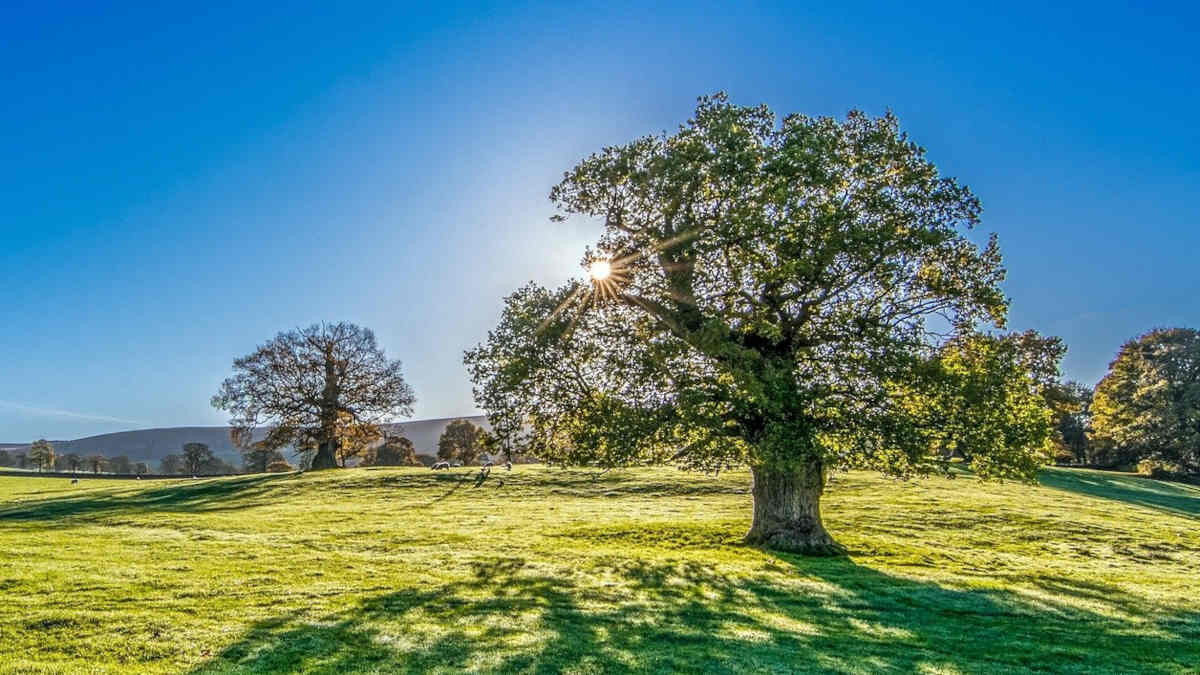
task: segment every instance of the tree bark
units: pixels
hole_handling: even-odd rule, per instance
[[[821,520],[819,503],[824,485],[824,471],[820,462],[812,462],[798,469],[762,465],[753,467],[753,520],[751,528],[745,539],[747,543],[777,550],[808,555],[840,555],[845,551],[826,531]]]
[[[318,445],[317,452],[313,459],[311,466],[311,470],[317,470],[338,468],[336,457],[336,441],[331,439],[323,442]]]

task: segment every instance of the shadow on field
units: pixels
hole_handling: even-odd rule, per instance
[[[127,493],[89,491],[69,496],[22,502],[0,509],[0,521],[56,519],[81,516],[104,515],[122,511],[166,511],[211,512],[242,509],[264,503],[262,497],[295,476],[295,474],[258,474],[235,478],[209,479],[192,482],[173,482],[169,485],[153,483],[154,487]],[[121,488],[131,488],[130,481],[121,483]]]
[[[1200,517],[1200,488],[1179,483],[1168,482],[1124,474],[1084,469],[1067,469],[1056,468],[1044,470],[1039,476],[1039,482],[1045,486],[1096,497],[1111,499],[1185,516]]]
[[[1101,597],[1107,611],[1096,613],[1002,592],[951,589],[891,576],[842,558],[814,560],[778,555],[758,577],[728,577],[698,562],[659,563],[614,558],[586,573],[610,579],[612,588],[581,585],[578,571],[549,572],[519,560],[476,561],[471,579],[373,597],[351,611],[325,616],[286,615],[259,623],[193,673],[302,671],[316,673],[464,671],[556,673],[566,669],[588,672],[719,672],[738,671],[911,672],[927,669],[970,672],[1039,670],[1082,673],[1095,671],[1097,649],[1106,656],[1104,665],[1116,672],[1179,672],[1200,660],[1200,616],[1147,617],[1142,624],[1119,618],[1121,598]],[[780,580],[805,582],[802,587],[786,587]]]

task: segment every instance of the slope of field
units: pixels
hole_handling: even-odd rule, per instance
[[[750,503],[745,472],[704,477],[661,468],[604,474],[523,466],[478,482],[475,472],[437,473],[422,469],[372,469],[137,484],[114,481],[0,477],[0,672],[460,672],[465,671],[592,672],[656,671],[757,672],[1186,672],[1200,664],[1200,529],[1200,490],[1089,471],[1049,470],[1042,486],[981,483],[968,476],[903,483],[856,473],[837,476],[826,499],[828,526],[851,551],[845,559],[806,559],[741,546]]]
[[[231,440],[228,427],[212,426],[143,429],[117,432],[71,440],[51,441],[58,454],[74,453],[84,456],[98,453],[110,457],[125,455],[136,461],[143,461],[155,464],[168,454],[179,454],[184,443],[195,442],[206,443],[216,455],[236,466],[241,466],[241,453]],[[411,421],[383,426],[390,433],[397,433],[410,438],[419,454],[436,454],[437,441],[447,425],[456,418],[443,418]],[[0,449],[28,451],[27,444],[0,445]],[[472,422],[487,428],[486,418],[482,416],[467,416]],[[259,439],[267,433],[263,430],[258,433]]]

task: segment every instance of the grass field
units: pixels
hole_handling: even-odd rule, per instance
[[[477,484],[471,471],[439,475],[424,469],[375,469],[169,482],[0,478],[0,672],[264,672],[521,671],[970,672],[1196,672],[1200,658],[1200,489],[1084,470],[1048,470],[1041,486],[979,483],[969,476],[904,483],[858,474],[838,475],[825,500],[827,526],[852,552],[842,559],[805,559],[741,546],[750,504],[747,473],[706,477],[665,469],[593,473],[522,466]]]

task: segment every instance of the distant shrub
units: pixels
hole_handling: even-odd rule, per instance
[[[275,473],[281,473],[293,471],[295,469],[285,460],[280,459],[270,462],[265,468],[266,472]]]
[[[424,454],[418,454],[416,457],[424,467],[429,467],[438,461],[436,457],[432,455]]]

